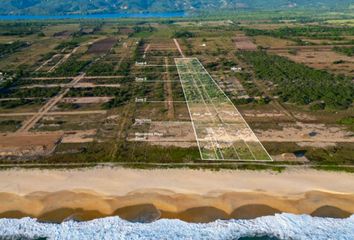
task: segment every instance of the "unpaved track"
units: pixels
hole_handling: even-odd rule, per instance
[[[58,80],[69,80],[74,78],[76,77],[37,77],[35,78],[21,78],[24,80],[43,81]],[[114,75],[116,76],[84,76],[83,79],[88,79],[86,80],[95,79],[111,79],[122,78],[126,78],[126,76],[118,75]]]
[[[64,111],[58,112],[48,112],[42,115],[46,116],[63,115],[76,115],[95,114],[105,114],[108,112],[105,110],[94,110],[92,111],[72,111],[68,112]],[[39,114],[35,112],[28,112],[26,113],[0,113],[0,117],[9,117],[26,116],[33,116]]]
[[[183,52],[177,39],[174,39],[174,42],[179,52],[184,59],[185,57],[185,56]]]
[[[67,61],[73,54],[77,52],[77,50],[81,47],[79,46],[75,48],[72,50],[73,51],[63,56],[63,58],[59,61],[48,71],[50,73],[55,71],[53,70],[56,70],[59,66]]]
[[[127,137],[127,133],[126,129],[128,129],[128,125],[130,120],[132,119],[135,112],[134,108],[133,110],[132,108],[132,104],[130,103],[124,107],[122,114],[120,114],[121,120],[117,129],[116,139],[110,155],[112,160],[116,159],[118,153],[119,147],[123,139],[123,141],[125,141]]]
[[[36,80],[40,81],[53,80],[70,80],[74,78],[75,77],[36,77],[32,78],[30,77],[28,78],[20,78],[23,80],[29,80],[38,81]]]
[[[115,66],[115,70],[119,70],[123,62],[126,58],[130,52],[130,50],[132,46],[132,45],[130,42],[128,45],[128,43],[124,46],[126,46],[125,48],[125,52],[124,50],[123,55],[119,61],[116,67]]]
[[[165,58],[165,65],[166,75],[165,80],[166,80],[164,85],[165,87],[165,92],[167,100],[166,105],[167,105],[168,113],[168,118],[169,120],[173,120],[175,115],[173,99],[172,83],[170,80],[170,75],[168,66],[169,66],[168,58]]]
[[[149,50],[151,46],[151,44],[148,44],[144,50],[144,54],[143,57],[145,60],[146,56],[146,55]]]
[[[38,112],[38,113],[23,123],[22,127],[16,132],[24,133],[22,132],[27,132],[45,115],[59,102],[62,100],[65,95],[69,92],[70,88],[75,86],[85,75],[85,72],[74,78],[74,79],[71,83],[67,85],[67,88],[62,91],[56,96],[49,100]]]
[[[56,54],[51,57],[51,58],[47,60],[38,67],[35,71],[36,72],[37,72],[43,68],[45,66],[51,61],[53,60],[51,59],[53,59],[59,55],[60,54]]]
[[[44,114],[48,116],[63,115],[81,115],[98,114],[105,114],[108,112],[105,110],[93,110],[91,111],[78,111],[62,112],[49,112],[46,114]]]

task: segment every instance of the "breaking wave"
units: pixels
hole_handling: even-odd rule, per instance
[[[354,239],[354,215],[346,219],[321,218],[304,215],[296,215],[283,213],[251,220],[219,220],[211,223],[203,224],[188,223],[178,220],[161,219],[152,223],[134,223],[123,220],[118,217],[111,217],[84,222],[80,222],[70,221],[59,224],[41,223],[32,218],[14,219],[0,219],[0,238],[11,239],[17,239],[21,238],[30,239],[78,239],[82,240],[89,239],[142,239],[147,240],[154,239],[191,239],[195,240],[214,239],[267,239],[314,239],[318,240],[327,239],[345,240]]]

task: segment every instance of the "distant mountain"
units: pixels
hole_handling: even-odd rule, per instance
[[[354,6],[353,0],[0,0],[0,15],[53,15],[76,14],[109,13],[134,12],[162,12],[212,10],[232,10],[237,9],[260,10],[271,10],[297,8],[304,9],[312,8],[317,9],[331,9],[335,8],[343,9],[350,8],[350,5]]]

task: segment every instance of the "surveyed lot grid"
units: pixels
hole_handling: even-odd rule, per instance
[[[175,61],[182,86],[187,103],[201,156],[202,160],[222,160],[245,161],[272,161],[270,156],[234,105],[209,74],[197,58],[176,58]]]

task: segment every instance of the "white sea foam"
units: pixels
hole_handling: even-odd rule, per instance
[[[26,218],[20,220],[8,219],[0,219],[0,236],[4,237],[17,236],[22,236],[28,238],[33,238],[46,237],[49,239],[68,239],[72,240],[77,239],[83,240],[88,239],[155,239],[191,239],[195,240],[204,239],[236,239],[247,236],[271,236],[283,239],[311,239],[320,240],[324,239],[343,240],[354,240],[354,215],[346,219],[317,218],[306,215],[278,214],[274,216],[263,217],[252,220],[238,220],[218,221],[206,224],[196,224],[188,223],[177,220],[161,220],[148,224],[127,222],[117,217],[112,217],[85,222],[76,222],[72,221],[59,224],[38,223],[36,219]]]

